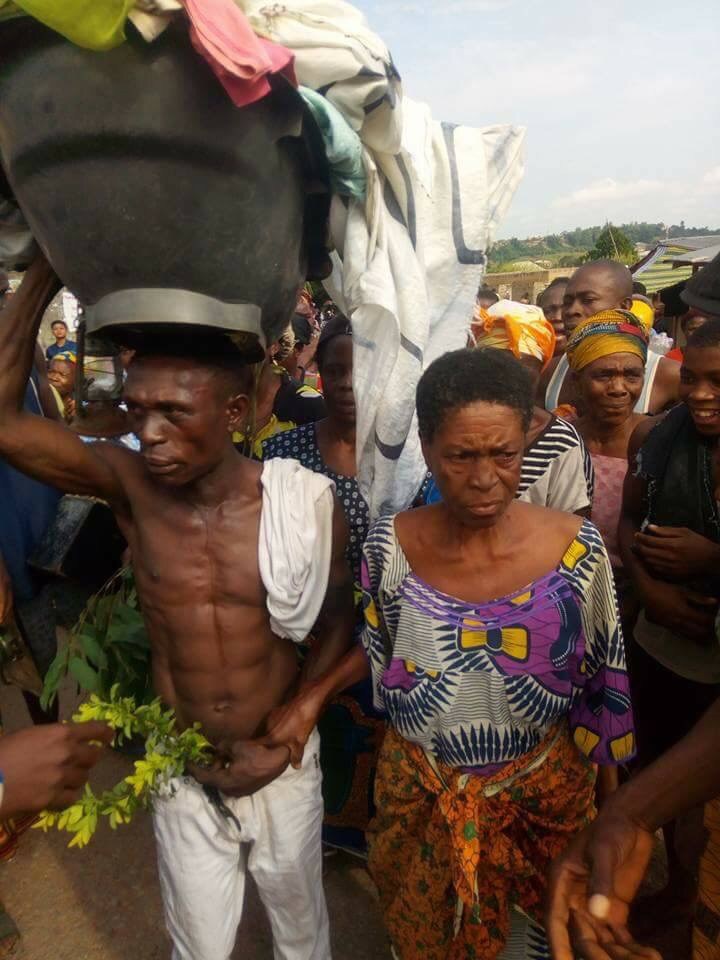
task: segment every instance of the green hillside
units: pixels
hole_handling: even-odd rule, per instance
[[[488,262],[488,272],[501,272],[514,269],[517,261],[531,261],[542,267],[573,267],[582,262],[586,254],[595,244],[606,225],[599,225],[587,228],[577,228],[557,234],[519,239],[514,237],[496,242],[490,252]],[[687,227],[683,221],[677,225],[673,225],[668,230],[664,224],[642,222],[614,225],[634,243],[652,245],[666,237],[720,235],[720,229],[707,227]]]

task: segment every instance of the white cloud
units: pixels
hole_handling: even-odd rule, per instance
[[[568,194],[555,199],[554,206],[565,207],[580,205],[586,206],[591,205],[605,204],[609,201],[632,199],[662,192],[668,190],[668,184],[659,180],[641,179],[630,181],[619,181],[606,176]]]
[[[605,0],[600,4],[579,0],[416,0],[352,0],[372,14],[372,22],[392,49],[408,97],[429,103],[436,119],[479,125],[509,122],[527,127],[527,173],[500,233],[521,236],[599,223],[641,220],[720,226],[720,127],[706,122],[713,113],[720,76],[720,60],[717,56],[717,0],[693,0],[693,17],[680,17],[670,0],[636,0],[630,12],[626,0]],[[608,81],[608,64],[614,64],[630,36],[644,38]],[[693,50],[693,71],[666,67],[677,62],[678,50]]]

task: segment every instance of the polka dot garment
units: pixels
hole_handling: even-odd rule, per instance
[[[360,570],[361,552],[369,527],[369,508],[360,493],[356,478],[339,475],[327,467],[322,458],[318,445],[315,424],[311,423],[277,435],[265,442],[263,446],[263,459],[280,458],[298,460],[304,467],[327,476],[335,483],[337,495],[343,507],[349,530],[349,542],[347,555],[355,583],[360,583]]]

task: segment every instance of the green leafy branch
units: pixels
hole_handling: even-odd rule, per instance
[[[91,598],[73,631],[68,642],[58,653],[46,674],[41,702],[46,710],[57,697],[59,686],[69,672],[83,690],[107,699],[112,688],[117,686],[123,696],[132,697],[137,704],[146,704],[153,698],[150,667],[150,644],[140,609],[131,569],[125,568],[112,577],[98,593]]]
[[[111,690],[109,700],[103,700],[94,694],[80,706],[73,718],[76,722],[103,721],[117,731],[116,744],[136,736],[145,739],[146,751],[144,758],[134,763],[134,771],[112,788],[97,796],[87,784],[81,799],[61,812],[45,811],[34,826],[46,832],[53,827],[73,834],[68,846],[82,848],[90,842],[100,822],[105,818],[112,829],[130,822],[137,809],[150,807],[153,796],[166,787],[172,779],[183,774],[187,763],[207,764],[212,757],[212,747],[203,735],[198,724],[181,732],[177,731],[174,711],[163,708],[159,698],[146,705],[138,706],[132,697],[123,697],[116,684]]]

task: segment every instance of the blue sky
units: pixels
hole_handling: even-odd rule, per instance
[[[406,95],[430,103],[435,118],[479,126],[506,121],[527,126],[525,178],[500,229],[499,236],[524,236],[611,221],[650,220],[720,228],[720,4],[713,0],[495,0],[354,0],[389,47],[402,76]]]

